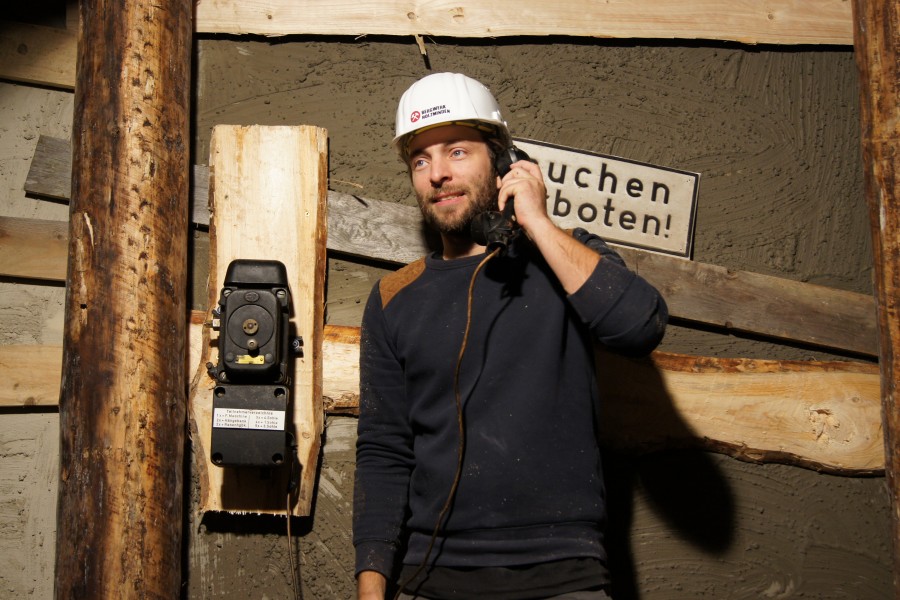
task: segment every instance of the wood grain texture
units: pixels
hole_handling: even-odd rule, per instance
[[[44,406],[58,406],[60,392],[62,357],[62,345],[0,345],[0,406],[11,407]]]
[[[43,85],[71,90],[75,87],[77,36],[71,32],[63,29],[0,20],[0,78],[27,83]]]
[[[192,4],[186,0],[164,0],[150,4],[100,1],[80,4],[80,34],[73,131],[74,146],[67,292],[59,418],[60,430],[59,518],[57,523],[56,596],[69,598],[176,598],[180,596],[184,448],[186,416],[185,376],[189,159],[190,65]]]
[[[606,38],[713,39],[750,43],[799,44],[852,44],[852,29],[849,4],[840,0],[777,0],[768,2],[716,0],[686,3],[673,0],[658,0],[639,2],[592,2],[584,0],[567,0],[549,3],[542,0],[478,2],[438,1],[424,3],[407,0],[367,3],[312,1],[299,4],[286,0],[199,0],[197,7],[197,28],[198,32],[272,35],[303,34],[335,35],[448,36],[469,38],[558,35]]]
[[[17,278],[62,281],[66,280],[66,263],[68,254],[69,226],[68,222],[10,217],[0,217],[0,274]]]
[[[672,315],[685,320],[752,334],[761,334],[781,340],[797,341],[821,347],[845,350],[872,357],[876,351],[875,304],[872,296],[745,271],[733,270],[715,265],[677,259],[619,246],[618,251],[629,266],[657,287],[666,299]]]
[[[884,458],[877,365],[847,362],[789,361],[705,358],[658,352],[645,360],[629,359],[600,351],[596,362],[603,401],[601,412],[601,433],[616,447],[644,453],[666,448],[685,447],[711,450],[753,462],[780,462],[837,474],[849,473],[874,474],[884,471]]]
[[[26,192],[44,198],[68,201],[71,197],[71,187],[72,165],[71,144],[68,140],[41,135],[38,139],[26,179],[24,187]]]
[[[627,359],[598,350],[598,379],[604,399],[603,432],[605,444],[636,453],[647,453],[666,448],[701,448],[757,463],[779,462],[842,475],[865,475],[879,473],[885,468],[879,398],[879,371],[876,365],[854,362],[776,361],[688,356],[656,351],[646,360]],[[323,334],[322,357],[322,403],[326,414],[358,415],[359,391],[359,327],[325,325]],[[59,381],[52,368],[61,353],[59,347],[21,346],[0,353],[0,405],[19,406],[29,402],[52,405]],[[204,342],[206,314],[194,311],[191,318],[188,366],[200,364]],[[32,376],[16,385],[18,351],[29,353],[28,368],[41,376]]]
[[[491,3],[447,1],[423,3],[406,0],[364,3],[313,1],[300,4],[286,0],[198,0],[196,12],[196,32],[203,33],[282,35],[298,34],[359,36],[364,35],[413,36],[422,44],[423,36],[435,37],[490,38],[514,36],[559,36],[615,38],[728,40],[749,44],[819,44],[852,45],[853,31],[849,3],[842,0],[776,0],[772,2],[712,0],[687,4],[673,0],[601,3],[578,0],[550,3],[539,0],[499,0]],[[0,78],[70,89],[75,87],[76,35],[66,30],[0,20]]]
[[[881,368],[881,397],[885,434],[886,474],[892,500],[893,558],[893,582],[896,597],[900,597],[900,417],[897,394],[900,377],[900,225],[900,87],[900,4],[892,0],[854,0],[854,37],[858,50],[856,56],[860,79],[860,101],[861,137],[866,196],[872,235],[875,271],[875,286],[878,310],[879,357]]]
[[[291,498],[292,514],[308,515],[311,509],[324,417],[322,406],[322,346],[324,319],[327,153],[327,131],[314,127],[222,126],[214,128],[210,175],[210,255],[209,306],[214,308],[230,262],[238,258],[280,260],[287,269],[293,304],[292,322],[304,342],[304,356],[294,359],[292,420],[302,469],[299,490]],[[191,394],[192,426],[196,431],[194,439],[201,466],[201,511],[285,513],[288,469],[283,469],[279,478],[262,484],[257,470],[225,469],[213,466],[208,457],[211,434],[213,381],[206,372],[206,362],[217,362],[214,331],[207,330],[201,356],[193,365]]]

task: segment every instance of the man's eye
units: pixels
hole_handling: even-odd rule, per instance
[[[454,149],[451,153],[451,157],[457,157],[455,158],[461,157],[465,155],[465,151],[462,149]]]
[[[412,161],[412,168],[414,169],[418,169],[423,167],[426,163],[427,162],[423,159],[417,159]]]

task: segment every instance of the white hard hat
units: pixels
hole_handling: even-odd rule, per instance
[[[440,125],[455,124],[465,124],[484,130],[492,137],[498,138],[503,147],[509,144],[510,137],[506,122],[502,118],[499,105],[491,93],[483,84],[463,74],[451,73],[436,73],[427,76],[414,83],[401,97],[396,115],[395,134],[392,144],[401,154],[405,154],[407,144],[414,134]]]

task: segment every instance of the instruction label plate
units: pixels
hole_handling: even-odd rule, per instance
[[[225,429],[272,430],[285,430],[286,411],[225,408],[215,408],[213,416],[213,427]]]

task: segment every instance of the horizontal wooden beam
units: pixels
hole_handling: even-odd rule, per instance
[[[601,419],[604,439],[615,448],[641,453],[676,447],[701,449],[723,453],[748,462],[778,462],[838,474],[879,474],[885,469],[879,394],[879,368],[875,365],[853,362],[783,361],[697,357],[655,351],[649,359],[631,359],[598,350],[597,357],[598,379],[604,400]],[[331,414],[358,414],[359,327],[326,327],[324,404]]]
[[[688,321],[736,331],[869,356],[877,355],[875,303],[872,296],[743,271],[729,270],[721,267],[628,248],[619,248],[628,264],[662,291],[673,316]],[[408,263],[429,251],[420,213],[415,207],[328,191],[328,250],[395,264]],[[26,192],[39,197],[66,199],[70,192],[68,141],[40,136],[25,184]],[[208,168],[195,165],[192,198],[192,220],[198,225],[208,225]],[[18,276],[27,277],[14,263]],[[58,274],[65,278],[61,267]]]
[[[0,345],[0,406],[7,407],[58,406],[59,402],[62,364],[62,345]]]
[[[619,246],[618,251],[632,269],[641,274],[662,292],[673,316],[693,322],[733,331],[851,352],[873,357],[877,355],[876,308],[873,296],[703,263],[693,262]]]
[[[640,2],[596,2],[589,0],[495,0],[489,3],[475,0],[438,1],[425,3],[408,0],[376,0],[338,3],[330,0],[269,0],[265,2],[242,0],[198,0],[195,24],[198,33],[253,34],[281,36],[290,34],[356,36],[371,35],[476,38],[494,38],[516,36],[558,36],[642,39],[701,39],[731,41],[749,44],[776,44],[853,45],[851,5],[844,0],[703,0],[687,3],[676,0],[644,0]],[[74,89],[77,35],[67,30],[0,20],[0,78],[68,89]]]
[[[697,357],[656,351],[647,359],[631,359],[597,350],[598,381],[602,398],[601,417],[602,439],[612,447],[641,454],[672,447],[703,449],[725,454],[750,462],[778,462],[843,475],[878,474],[885,469],[879,394],[879,371],[876,365],[852,362],[783,361]],[[359,328],[326,328],[325,408],[333,414],[358,414],[358,390]]]
[[[636,360],[598,353],[603,410],[604,437],[612,447],[639,453],[674,447],[698,448],[722,453],[751,462],[779,462],[842,475],[878,474],[885,468],[880,411],[879,375],[877,366],[853,362],[777,361],[697,357],[655,352],[650,359]],[[0,346],[0,406],[56,406],[60,383],[61,347],[57,346]],[[325,326],[322,351],[324,408],[328,414],[357,414],[359,398],[359,327]],[[205,313],[195,311],[191,314],[189,372],[200,364]]]
[[[21,82],[73,90],[75,83],[77,36],[68,30],[0,20],[0,78]]]
[[[852,45],[852,21],[850,3],[842,0],[701,0],[690,2],[675,0],[643,0],[639,2],[598,2],[591,0],[496,0],[489,2],[474,0],[441,0],[426,2],[407,0],[370,0],[366,2],[334,2],[330,0],[310,0],[300,3],[290,0],[269,0],[265,2],[242,0],[198,0],[196,15],[197,31],[213,33],[278,35],[297,34],[339,35],[440,36],[468,38],[495,38],[511,36],[566,36],[608,38],[695,39],[724,40],[750,44],[831,44]]]
[[[884,471],[884,442],[882,433],[879,366],[856,362],[785,361],[699,357],[656,352],[647,360],[634,360],[604,352],[598,353],[597,366],[601,392],[601,438],[612,439],[617,448],[642,453],[675,448],[697,448],[726,454],[748,462],[789,464],[837,474],[878,474]]]
[[[0,276],[56,281],[65,281],[66,277],[68,250],[69,222],[7,217],[0,217]]]

